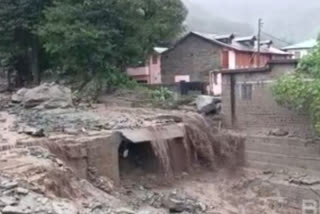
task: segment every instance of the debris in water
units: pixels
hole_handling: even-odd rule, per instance
[[[171,180],[173,177],[173,170],[172,170],[170,157],[169,150],[169,140],[164,139],[164,137],[159,134],[162,132],[157,131],[157,127],[152,127],[153,133],[154,131],[154,136],[156,140],[152,141],[151,143],[155,156],[157,157],[160,164],[163,170],[165,178],[169,180]]]
[[[215,128],[210,126],[202,115],[198,114],[189,114],[183,117],[183,121],[185,126],[185,136],[183,140],[183,144],[186,154],[186,160],[189,165],[191,165],[193,161],[197,161],[210,167],[211,168],[215,168],[223,157],[224,155],[222,147],[220,140],[221,137],[218,132]],[[156,140],[152,141],[151,143],[153,151],[157,158],[164,172],[165,177],[169,179],[173,177],[174,170],[172,168],[173,164],[170,155],[170,144],[177,139],[164,140],[165,137],[160,134],[161,132],[157,126],[153,126],[155,127],[151,127],[154,134]],[[235,148],[241,148],[236,145],[231,145]],[[229,148],[226,150],[230,151],[233,150]],[[225,146],[230,147],[230,144]],[[237,153],[236,149],[233,152]],[[233,144],[238,144],[236,143],[230,143]]]

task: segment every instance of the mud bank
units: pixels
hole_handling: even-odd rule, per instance
[[[50,151],[65,162],[80,178],[89,179],[94,182],[104,177],[112,180],[114,184],[121,185],[121,175],[125,175],[127,171],[138,169],[143,171],[157,174],[162,177],[167,181],[172,181],[175,175],[192,170],[192,166],[200,164],[211,169],[216,169],[225,165],[229,165],[233,164],[239,166],[243,164],[244,160],[238,158],[243,156],[244,138],[240,136],[234,135],[227,133],[219,133],[215,130],[210,128],[204,119],[199,116],[193,117],[188,116],[183,119],[183,122],[169,125],[154,126],[138,129],[126,129],[95,134],[88,136],[59,136],[48,138],[27,140],[18,142],[16,147],[35,146],[42,146],[49,149]],[[238,159],[234,163],[232,159]]]

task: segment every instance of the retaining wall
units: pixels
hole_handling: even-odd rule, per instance
[[[256,136],[252,135],[247,137],[246,144],[246,161],[249,166],[261,168],[266,169],[286,169],[291,168],[295,170],[301,171],[318,172],[320,175],[320,142],[313,142],[313,141],[296,138],[279,137],[265,136]]]
[[[60,139],[62,138],[55,139],[48,142],[43,143],[50,151],[56,155],[66,163],[79,177],[84,179],[88,179],[89,171],[95,170],[97,176],[107,177],[112,179],[116,183],[120,183],[119,167],[119,163],[118,150],[122,139],[120,133],[114,133],[101,136],[90,137],[72,138]]]

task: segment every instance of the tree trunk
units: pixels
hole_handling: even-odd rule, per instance
[[[39,60],[39,46],[38,41],[36,37],[33,37],[32,42],[32,44],[30,56],[30,62],[31,70],[33,77],[33,82],[35,85],[39,85],[41,81],[40,71]]]
[[[7,90],[11,91],[13,89],[12,80],[12,73],[13,69],[11,68],[7,68],[7,73],[6,71],[7,75]]]

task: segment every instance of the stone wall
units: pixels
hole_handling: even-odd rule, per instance
[[[254,167],[262,169],[273,169],[277,170],[288,169],[294,169],[294,171],[297,171],[309,173],[313,172],[319,175],[320,171],[320,146],[319,142],[314,142],[297,138],[280,137],[264,136],[255,135],[251,135],[246,137],[246,160],[248,165]]]
[[[88,167],[93,167],[96,171],[98,176],[110,178],[116,183],[119,184],[120,180],[119,163],[119,147],[122,139],[120,134],[112,134],[111,136],[105,137],[99,137],[91,139],[86,142],[87,149],[87,153]]]
[[[172,49],[163,54],[161,61],[162,82],[166,84],[175,83],[175,75],[190,75],[190,81],[200,81],[209,82],[209,71],[220,68],[220,47],[204,40],[194,35],[190,35],[180,42]]]
[[[90,137],[88,136],[77,137],[65,136],[48,139],[42,139],[37,142],[24,142],[23,145],[41,145],[47,148],[60,159],[69,167],[70,167],[79,178],[87,179],[94,183],[100,178],[112,179],[112,180],[117,186],[121,181],[120,176],[119,155],[119,149],[121,142],[125,139],[136,144],[158,140],[159,136],[162,140],[167,140],[169,144],[169,157],[172,169],[176,172],[179,173],[187,171],[191,164],[189,158],[192,154],[187,154],[188,152],[184,146],[183,140],[184,136],[184,126],[180,124],[181,125],[171,125],[154,128],[149,127],[138,129],[121,130],[121,132],[105,133]]]
[[[223,74],[222,91],[222,107],[224,115],[224,123],[228,128],[233,127],[248,132],[266,134],[272,129],[281,128],[289,131],[291,136],[300,137],[310,137],[313,135],[312,128],[312,124],[307,115],[302,112],[296,112],[288,109],[277,104],[272,93],[271,87],[275,80],[284,74],[289,72],[293,72],[296,67],[292,64],[276,64],[271,66],[270,71],[250,73]],[[252,94],[251,99],[244,98],[242,88],[243,84],[252,85]],[[231,86],[231,79],[233,75],[234,81],[234,116],[232,120],[232,105],[231,99],[232,95]]]
[[[50,151],[56,155],[66,163],[80,178],[85,179],[89,179],[89,173],[95,172],[95,176],[100,177],[106,177],[112,179],[118,185],[120,181],[119,164],[118,150],[122,139],[120,133],[113,133],[100,136],[92,137],[82,137],[81,139],[75,138],[62,138],[52,139],[44,143],[45,146],[49,148]]]

